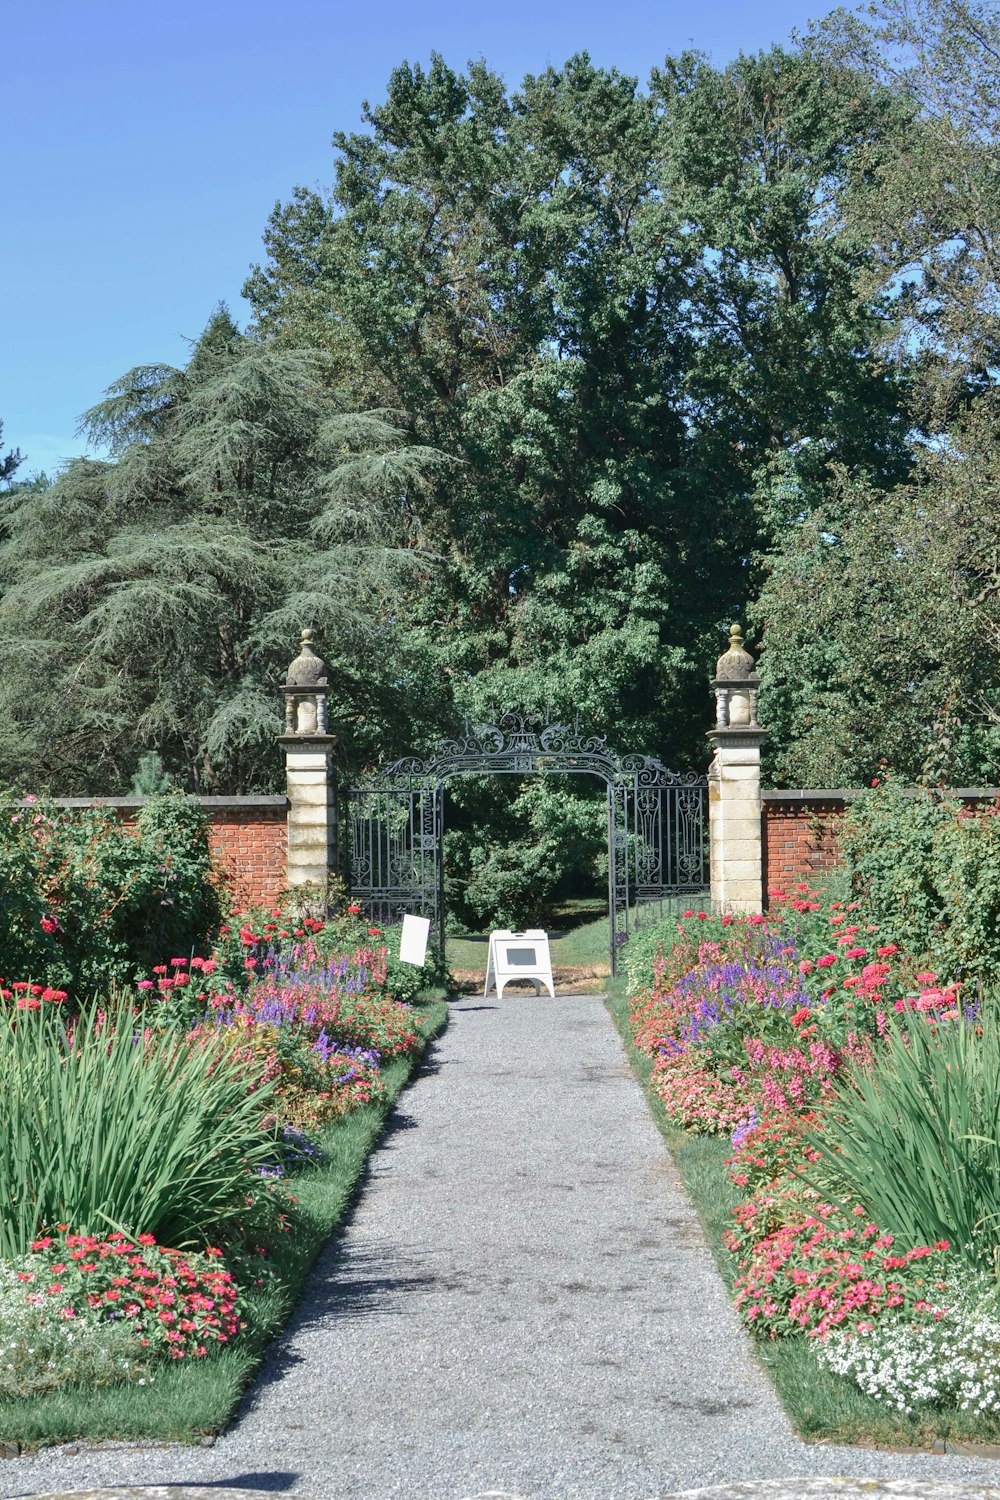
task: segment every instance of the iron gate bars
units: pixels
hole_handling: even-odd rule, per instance
[[[700,893],[707,883],[706,848],[707,777],[669,771],[659,760],[646,756],[617,754],[603,737],[583,736],[565,724],[545,722],[520,713],[507,713],[495,725],[467,724],[461,739],[440,741],[428,758],[407,757],[388,764],[347,792],[349,883],[352,896],[382,925],[390,925],[408,911],[430,917],[443,949],[445,913],[443,891],[443,797],[445,784],[454,777],[469,775],[579,774],[599,777],[606,785],[608,820],[608,884],[611,972],[616,973],[620,946],[627,940],[632,911],[638,924],[642,908],[678,896]]]

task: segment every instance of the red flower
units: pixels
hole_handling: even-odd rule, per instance
[[[41,928],[48,934],[55,933],[58,929],[58,920],[53,916],[45,916],[41,918]]]

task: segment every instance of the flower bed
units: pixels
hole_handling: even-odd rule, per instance
[[[284,1264],[301,1265],[301,1255],[282,1249],[282,1240],[312,1242],[316,1219],[302,1220],[294,1190],[303,1173],[324,1173],[331,1130],[358,1112],[378,1121],[426,1039],[429,1012],[395,998],[382,934],[353,910],[329,922],[275,911],[228,922],[204,952],[166,958],[99,1003],[80,1004],[71,991],[21,977],[0,981],[0,1070],[4,1075],[4,1142],[0,1144],[0,1191],[19,1211],[7,1221],[0,1264],[0,1399],[17,1400],[72,1388],[159,1383],[164,1361],[202,1361],[255,1332],[243,1291],[266,1292],[262,1310],[273,1317]],[[355,1147],[336,1151],[350,1177],[375,1126],[366,1125]],[[66,1140],[52,1140],[53,1119],[65,1121]],[[100,1144],[100,1162],[85,1144]]]
[[[1000,1224],[994,1210],[1000,1187],[1000,1150],[992,1127],[1000,1102],[1000,1031],[990,1007],[965,1004],[960,985],[946,982],[879,935],[856,902],[841,904],[802,886],[789,899],[774,891],[768,916],[710,918],[690,911],[660,947],[647,984],[630,999],[629,1030],[634,1044],[651,1062],[650,1083],[671,1123],[688,1133],[729,1137],[728,1178],[741,1195],[723,1239],[736,1260],[735,1304],[758,1339],[802,1341],[820,1366],[898,1412],[966,1410],[989,1417],[1000,1412],[1000,1395],[988,1369],[1000,1345],[995,1274],[1000,1261]]]

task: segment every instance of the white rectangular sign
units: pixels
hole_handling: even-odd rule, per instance
[[[430,918],[407,914],[403,916],[399,957],[400,961],[420,967],[425,963],[430,927]]]
[[[530,980],[539,996],[543,984],[554,999],[554,993],[548,937],[544,930],[533,929],[518,933],[507,930],[496,930],[490,934],[489,954],[484,996],[495,986],[498,998],[502,997],[505,985],[515,980]]]

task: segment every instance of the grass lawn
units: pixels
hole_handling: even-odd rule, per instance
[[[305,1168],[287,1180],[298,1202],[301,1224],[294,1234],[282,1236],[272,1262],[279,1278],[272,1285],[247,1295],[247,1330],[230,1348],[192,1364],[166,1363],[157,1366],[150,1385],[114,1385],[103,1388],[73,1387],[28,1399],[0,1401],[0,1440],[35,1447],[79,1437],[195,1441],[222,1428],[258,1367],[268,1343],[284,1325],[301,1292],[313,1260],[350,1210],[368,1156],[378,1141],[394,1101],[419,1067],[421,1055],[394,1061],[383,1070],[387,1096],[385,1104],[365,1106],[329,1126],[322,1140],[327,1159],[322,1164]],[[428,1019],[422,1029],[426,1040],[439,1033],[447,1023],[447,1004],[441,998],[418,1002],[415,1009]]]
[[[606,901],[599,899],[583,899],[567,903],[556,915],[556,920],[549,932],[553,970],[568,968],[586,970],[598,978],[610,973],[610,936]],[[477,971],[485,978],[489,933],[456,932],[448,937],[446,947],[447,960],[451,970],[464,975]],[[659,920],[659,910],[654,907],[643,911],[644,924]],[[693,898],[683,897],[674,902],[691,902]]]
[[[549,931],[550,946],[553,968],[574,967],[588,967],[606,974],[609,970],[609,924],[605,912],[595,919],[586,920],[577,925],[556,927]],[[488,952],[489,933],[475,934],[461,933],[448,937],[446,947],[447,961],[452,970],[465,972],[477,970],[485,976]]]
[[[927,1450],[935,1440],[944,1439],[953,1444],[1000,1444],[1000,1421],[958,1410],[909,1415],[891,1411],[846,1381],[818,1367],[803,1337],[753,1341],[756,1356],[771,1378],[785,1409],[802,1438],[900,1448],[911,1447]],[[650,1110],[671,1151],[686,1188],[701,1217],[711,1249],[727,1289],[731,1291],[736,1271],[735,1259],[725,1247],[721,1237],[741,1194],[728,1180],[724,1163],[731,1153],[728,1139],[690,1135],[669,1122],[659,1097],[649,1088],[652,1060],[633,1046],[628,1028],[629,1004],[622,979],[609,984],[607,1005],[620,1033],[633,1068],[644,1088]]]

